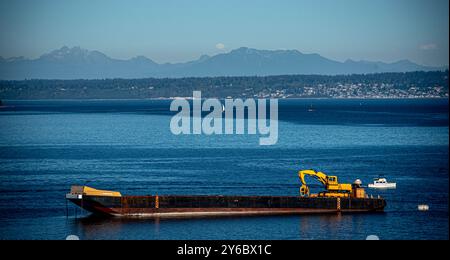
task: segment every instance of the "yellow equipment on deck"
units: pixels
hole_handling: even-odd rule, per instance
[[[73,195],[77,195],[96,196],[115,197],[121,197],[121,193],[119,192],[114,191],[100,190],[96,189],[86,186],[72,186],[69,194]]]
[[[326,191],[322,192],[318,194],[311,194],[311,197],[352,197],[363,198],[365,197],[364,190],[359,184],[339,184],[337,176],[328,176],[324,173],[319,171],[317,172],[313,170],[302,170],[298,172],[302,185],[300,189],[300,196],[304,197],[306,196],[310,196],[310,192],[308,187],[305,181],[306,174],[315,178],[324,185]]]

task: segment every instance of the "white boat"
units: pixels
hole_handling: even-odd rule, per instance
[[[386,178],[380,177],[379,178],[375,178],[373,184],[369,184],[368,187],[371,188],[389,189],[395,189],[396,187],[396,183],[391,183],[387,182]]]
[[[429,210],[429,206],[425,204],[422,204],[418,205],[418,210],[421,211],[428,211]]]

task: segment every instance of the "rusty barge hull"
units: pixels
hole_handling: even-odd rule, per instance
[[[239,216],[262,215],[279,215],[332,213],[341,212],[345,213],[360,212],[376,212],[383,211],[386,204],[385,200],[380,198],[310,198],[290,196],[175,196],[128,196],[116,197],[98,196],[78,195],[67,199],[84,209],[95,214],[119,217],[142,217],[146,218],[161,217],[196,217],[219,216]]]

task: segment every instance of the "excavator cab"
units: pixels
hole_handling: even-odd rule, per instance
[[[326,189],[330,191],[334,191],[341,190],[341,187],[339,187],[346,184],[340,184],[339,185],[337,176],[327,176],[327,178]]]
[[[337,176],[329,176],[327,177],[328,179],[328,185],[338,185]]]
[[[337,184],[337,176],[328,176],[328,180],[329,184]]]

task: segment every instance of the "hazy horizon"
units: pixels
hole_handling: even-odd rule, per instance
[[[132,3],[119,1],[61,1],[45,0],[37,2],[1,0],[0,5],[0,56],[6,58],[22,56],[33,59],[64,46],[78,46],[84,49],[99,51],[114,59],[128,59],[138,56],[145,56],[158,63],[179,63],[198,59],[202,54],[211,56],[243,47],[265,50],[297,50],[303,53],[317,53],[326,58],[342,62],[348,59],[385,62],[389,63],[406,59],[418,64],[437,67],[448,66],[449,47],[448,0],[382,0],[378,1],[358,0],[332,1],[328,0],[316,1],[309,0],[272,2],[266,1],[207,1],[201,0],[193,2],[179,1],[136,1]]]

